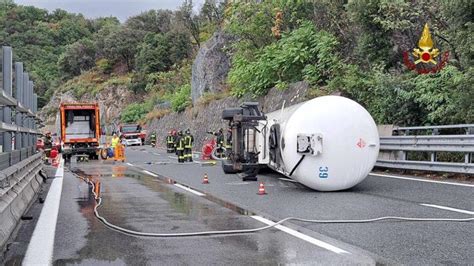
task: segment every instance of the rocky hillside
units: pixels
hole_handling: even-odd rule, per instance
[[[223,126],[219,117],[221,110],[249,99],[261,102],[266,110],[277,109],[285,99],[299,101],[316,96],[339,93],[356,101],[365,107],[378,124],[420,125],[472,123],[474,116],[472,80],[474,71],[469,39],[472,28],[471,17],[472,3],[461,1],[378,1],[356,0],[346,4],[328,1],[269,1],[245,2],[225,1],[221,4],[205,1],[214,7],[193,12],[192,3],[187,0],[177,11],[152,10],[131,18],[122,24],[107,20],[85,21],[89,33],[72,40],[59,53],[55,72],[57,79],[47,91],[54,91],[53,99],[42,111],[48,122],[53,122],[54,111],[61,100],[86,101],[98,101],[103,105],[106,123],[137,121],[162,134],[172,128],[194,130],[199,144],[206,136],[200,133]],[[407,62],[417,61],[412,52],[417,48],[421,35],[426,36],[428,25],[433,47],[441,53],[432,55],[435,62],[420,63],[412,70]],[[12,6],[3,18],[9,23],[10,15],[20,10]]]
[[[55,129],[56,115],[59,109],[60,103],[66,103],[85,102],[83,103],[95,102],[99,103],[101,110],[101,118],[106,125],[110,126],[117,125],[120,119],[120,115],[124,108],[124,106],[127,106],[132,103],[143,101],[143,96],[136,95],[125,86],[115,86],[111,85],[106,87],[97,93],[86,93],[78,97],[71,91],[63,91],[65,92],[58,91],[54,94],[50,101],[39,113],[40,117],[46,125],[45,130],[54,131]]]
[[[266,113],[280,109],[282,105],[289,106],[307,100],[312,97],[308,95],[309,88],[308,84],[304,82],[298,82],[290,85],[290,89],[286,90],[280,90],[273,87],[268,94],[257,99],[245,99],[233,97],[227,97],[223,99],[213,101],[206,105],[199,104],[180,113],[173,113],[166,115],[159,119],[152,120],[147,126],[149,132],[156,131],[158,138],[158,146],[165,147],[165,137],[170,129],[183,130],[190,129],[195,138],[195,149],[200,150],[203,144],[213,136],[206,133],[208,131],[216,131],[220,128],[225,128],[228,126],[221,118],[222,111],[226,108],[240,106],[243,101],[258,101],[262,110]]]

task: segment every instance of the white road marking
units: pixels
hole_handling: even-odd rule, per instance
[[[153,152],[154,155],[159,156],[161,155],[158,153]]]
[[[178,159],[178,157],[174,156],[168,156],[169,158],[174,159]]]
[[[64,171],[64,162],[62,159],[56,172],[55,177],[51,185],[42,210],[26,252],[22,265],[52,265],[56,227],[60,204]]]
[[[130,166],[134,166],[134,165],[130,163],[125,163]]]
[[[462,213],[473,215],[474,215],[474,212],[472,211],[471,211],[460,209],[449,207],[437,205],[431,204],[419,204],[421,205],[429,207],[441,209],[446,210]]]
[[[226,185],[248,185],[252,183],[247,182],[239,182],[237,183],[226,183]]]
[[[330,244],[322,241],[301,233],[297,231],[281,225],[276,225],[278,226],[273,227],[282,231],[300,239],[308,242],[312,244],[328,250],[338,254],[350,254],[350,252],[344,250]],[[271,225],[276,224],[272,221],[264,218],[260,216],[250,216],[253,218],[259,221],[268,225]]]
[[[368,175],[374,176],[385,177],[398,179],[415,181],[431,183],[435,183],[449,185],[461,186],[470,187],[474,187],[474,184],[467,184],[450,182],[440,181],[423,179],[406,177],[389,175],[381,174],[371,173]]]
[[[201,196],[205,196],[205,194],[199,192],[184,186],[180,184],[173,184],[176,186],[182,189],[190,192],[196,195]]]
[[[291,182],[296,183],[300,183],[297,181],[292,179],[286,178],[277,178],[283,181]]]
[[[146,170],[142,170],[143,172],[149,175],[156,177],[157,177],[159,176],[151,172]]]

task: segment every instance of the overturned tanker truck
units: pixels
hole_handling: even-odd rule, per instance
[[[222,161],[222,166],[225,173],[239,173],[244,180],[256,180],[256,173],[263,167],[268,167],[310,188],[321,191],[334,191],[347,189],[354,186],[362,181],[372,169],[378,156],[379,148],[379,137],[376,125],[370,114],[359,104],[349,99],[338,96],[323,96],[264,115],[258,108],[258,103],[250,102],[243,103],[241,107],[225,109],[222,114],[222,118],[228,121],[233,135],[232,148],[227,160]]]

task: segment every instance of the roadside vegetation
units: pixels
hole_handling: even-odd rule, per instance
[[[321,0],[313,1],[264,1],[260,4],[249,1],[228,1],[206,0],[198,13],[193,12],[193,1],[186,0],[177,11],[151,10],[130,18],[122,24],[114,17],[92,19],[58,10],[49,13],[41,9],[16,5],[12,0],[1,0],[0,5],[0,43],[15,47],[15,60],[21,60],[28,66],[40,95],[40,105],[47,103],[55,90],[71,91],[77,96],[97,93],[107,86],[123,86],[144,98],[144,102],[132,104],[124,108],[121,119],[126,122],[137,121],[145,122],[172,112],[180,112],[191,106],[191,64],[199,48],[217,29],[234,35],[239,39],[228,47],[232,55],[232,65],[223,94],[206,95],[198,103],[206,104],[210,101],[232,95],[237,97],[265,95],[273,86],[285,90],[291,82],[306,80],[312,87],[311,96],[339,93],[357,101],[366,107],[378,123],[392,123],[400,125],[419,125],[465,123],[474,123],[473,48],[472,33],[474,29],[472,19],[473,1],[424,0],[410,1],[369,0],[338,1]],[[448,65],[438,73],[421,75],[407,69],[403,62],[403,53],[416,47],[425,23],[429,24],[435,46],[441,51],[450,51]]]

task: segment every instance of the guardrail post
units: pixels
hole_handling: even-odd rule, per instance
[[[22,101],[21,100],[22,91],[23,87],[23,63],[19,62],[15,62],[15,79],[16,95],[15,95],[18,102]],[[19,151],[22,147],[22,136],[21,132],[16,132],[15,141],[15,149]],[[17,111],[16,114],[16,125],[21,126],[22,124],[22,115],[21,113]]]
[[[407,152],[405,151],[399,151],[399,156],[401,157],[400,159],[404,161],[405,160],[407,160]],[[409,130],[405,130],[403,134],[406,136],[410,135],[409,134]]]
[[[431,152],[430,154],[431,158],[431,162],[436,162],[437,160],[437,156],[436,152]],[[433,129],[432,134],[433,135],[439,135],[439,130],[436,128],[437,129]]]
[[[37,100],[38,98],[36,93],[34,93],[33,96],[33,110],[32,110],[35,115],[37,114]],[[33,137],[33,143],[35,144],[33,144],[36,148],[37,138],[37,134],[34,134]],[[35,131],[37,128],[36,121],[34,121],[33,128]]]
[[[465,162],[466,164],[470,163],[472,158],[472,154],[470,153],[466,153],[465,156]],[[466,131],[466,135],[474,134],[474,128],[467,128]]]
[[[2,47],[3,61],[2,65],[3,85],[3,90],[7,96],[12,96],[12,51],[11,47],[4,46]],[[12,132],[3,132],[3,152],[10,152],[12,149]],[[10,124],[12,123],[11,114],[11,110],[9,106],[5,106],[1,109],[3,109],[3,122]]]
[[[22,104],[26,106],[26,96],[28,88],[29,80],[29,76],[28,72],[24,72],[23,75],[23,82],[21,98]],[[28,145],[27,133],[22,133],[22,148],[26,148]],[[26,114],[22,114],[22,119],[21,126],[24,127],[26,126],[26,122],[27,116]]]
[[[29,84],[27,96],[27,106],[29,110],[32,110],[32,106],[33,90],[33,85],[34,87],[33,81],[29,81]],[[28,133],[28,147],[34,146],[33,145],[33,135],[32,133]],[[30,117],[28,117],[28,128],[31,129],[33,128],[33,119]]]

